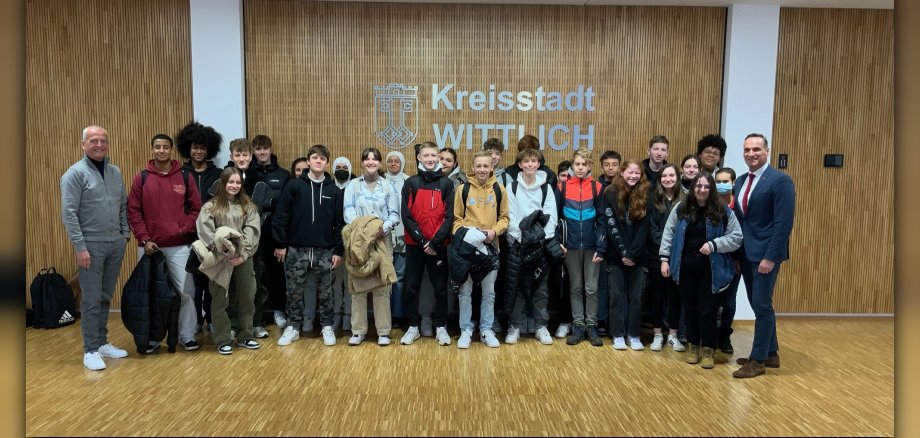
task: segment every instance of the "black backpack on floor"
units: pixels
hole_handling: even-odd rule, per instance
[[[34,312],[34,327],[51,329],[73,324],[76,318],[76,305],[73,291],[68,285],[64,277],[56,272],[55,267],[50,267],[41,270],[39,274],[34,278],[30,286],[31,301]]]

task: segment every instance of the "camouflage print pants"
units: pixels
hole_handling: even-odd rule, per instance
[[[288,325],[300,331],[303,320],[304,293],[305,287],[316,291],[319,318],[320,326],[333,326],[333,304],[332,285],[333,279],[332,260],[333,252],[331,248],[317,248],[305,247],[301,248],[289,247],[286,253],[285,268],[287,283],[287,305]]]

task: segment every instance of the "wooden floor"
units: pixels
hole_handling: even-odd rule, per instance
[[[208,339],[199,351],[138,355],[116,312],[109,320],[109,341],[130,351],[126,359],[107,359],[108,369],[100,372],[87,371],[82,364],[82,343],[79,324],[56,330],[26,329],[26,435],[370,435],[374,436],[509,435],[894,435],[894,319],[782,318],[778,322],[782,367],[755,379],[733,379],[734,359],[722,357],[713,371],[687,364],[675,352],[614,351],[608,338],[603,349],[583,343],[573,348],[559,341],[546,347],[526,335],[519,344],[490,349],[476,341],[469,350],[438,346],[433,339],[423,338],[412,346],[377,347],[374,335],[360,347],[349,347],[343,334],[335,347],[324,347],[318,334],[283,348],[276,346],[277,328],[270,327],[271,336],[259,351],[235,350],[231,356],[220,356]],[[753,323],[736,322],[734,341],[737,358],[749,353]]]

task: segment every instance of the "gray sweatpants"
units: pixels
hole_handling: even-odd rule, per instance
[[[107,343],[107,323],[111,302],[125,252],[127,242],[123,238],[108,242],[86,241],[86,247],[89,252],[91,261],[89,269],[79,268],[79,281],[82,295],[81,300],[81,329],[84,341],[84,352],[89,353],[96,352],[98,348]]]

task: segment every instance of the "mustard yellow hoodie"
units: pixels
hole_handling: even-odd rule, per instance
[[[454,220],[452,226],[452,234],[455,234],[460,227],[475,227],[484,230],[494,230],[497,236],[503,235],[507,229],[509,224],[508,195],[504,187],[498,186],[502,196],[500,206],[496,206],[496,197],[494,193],[496,180],[494,175],[490,176],[483,186],[479,185],[474,174],[468,174],[468,183],[470,187],[464,215],[462,194],[463,190],[462,185],[455,189],[454,213]],[[497,246],[498,238],[491,242]],[[496,216],[496,208],[500,210]]]

